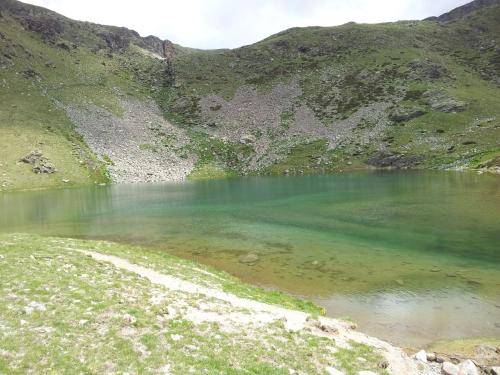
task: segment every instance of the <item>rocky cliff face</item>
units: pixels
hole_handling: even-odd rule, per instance
[[[464,17],[471,13],[481,9],[500,4],[500,0],[475,0],[462,6],[456,8],[444,14],[437,17],[431,17],[427,20],[433,20],[441,22],[447,22],[459,19]]]
[[[38,34],[48,43],[54,43],[60,39],[64,39],[70,42],[75,46],[86,47],[94,51],[101,49],[107,49],[113,52],[121,52],[127,49],[130,45],[134,44],[146,50],[156,54],[162,57],[167,57],[165,46],[168,46],[167,50],[170,58],[175,54],[175,48],[170,41],[164,41],[154,36],[141,37],[136,31],[121,27],[100,25],[87,22],[80,22],[69,19],[47,9],[26,4],[13,0],[3,0],[0,3],[0,11],[10,15],[18,19],[24,26],[28,30]]]

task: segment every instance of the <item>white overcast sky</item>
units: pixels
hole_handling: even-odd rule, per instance
[[[296,26],[333,26],[352,21],[360,23],[373,23],[424,18],[435,15],[440,15],[471,0],[140,0],[23,0],[25,2],[46,7],[70,18],[110,25],[123,26],[137,31],[143,36],[154,35],[188,47],[205,48],[231,48],[253,43],[285,29]]]

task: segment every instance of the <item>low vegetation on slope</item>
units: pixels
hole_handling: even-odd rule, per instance
[[[134,170],[142,172],[141,157],[155,156],[151,150],[134,144],[137,134],[128,131],[127,125],[138,119],[142,119],[141,133],[145,139],[153,138],[161,142],[163,136],[158,134],[163,123],[146,123],[149,117],[155,119],[156,114],[150,103],[156,86],[161,84],[163,64],[159,49],[163,42],[156,38],[140,38],[136,33],[126,29],[108,27],[73,21],[44,9],[8,0],[0,4],[0,160],[0,190],[109,182],[108,170],[116,163],[118,167],[127,154],[136,156],[138,165]],[[111,142],[105,145],[106,152],[94,145],[110,132]],[[100,128],[91,133],[83,118],[90,119]],[[33,163],[23,162],[23,158],[32,153],[39,155]],[[40,164],[51,167],[41,172],[35,168]],[[123,129],[117,129],[109,124],[123,125]],[[148,180],[145,172],[141,180]]]
[[[189,293],[155,284],[132,272],[122,270],[109,263],[97,261],[79,251],[89,251],[120,256],[135,264],[146,266],[170,276],[216,290],[229,290],[234,295],[275,303],[315,313],[320,311],[312,305],[280,294],[270,293],[244,285],[229,276],[158,252],[109,243],[41,237],[17,234],[0,236],[0,299],[5,302],[0,305],[0,373],[18,374],[31,373],[64,373],[251,374],[332,373],[332,365],[348,374],[356,374],[361,370],[374,370],[381,375],[386,371],[378,366],[384,362],[379,350],[362,343],[332,339],[327,329],[323,331],[311,322],[311,328],[291,331],[286,328],[284,322],[264,313],[258,313],[203,294],[203,290]]]
[[[205,178],[245,174],[282,174],[325,173],[354,168],[484,168],[498,171],[500,160],[500,43],[500,6],[497,1],[477,1],[449,16],[423,21],[410,21],[372,25],[347,24],[335,27],[295,28],[281,32],[255,44],[231,50],[197,50],[180,47],[152,36],[144,37],[128,29],[74,21],[45,9],[10,0],[4,0],[0,7],[0,190],[93,183],[178,180],[186,177]],[[169,121],[159,118],[158,104]]]
[[[252,153],[237,153],[244,171],[304,173],[367,166],[406,168],[446,168],[475,167],[499,155],[500,123],[500,41],[500,3],[488,2],[489,7],[478,7],[476,12],[462,14],[450,21],[410,21],[373,25],[348,24],[337,27],[294,28],[275,35],[255,44],[232,50],[197,51],[174,58],[174,85],[167,89],[165,107],[172,119],[224,140],[231,145],[245,143]],[[318,141],[327,141],[327,147],[303,155],[303,150]],[[228,165],[223,155],[215,155],[221,165]],[[274,163],[286,165],[283,169],[272,167]]]

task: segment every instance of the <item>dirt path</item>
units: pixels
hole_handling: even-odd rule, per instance
[[[272,321],[283,320],[287,329],[291,331],[307,330],[316,335],[332,338],[338,346],[348,346],[350,341],[366,344],[377,349],[386,359],[389,364],[388,371],[392,374],[437,374],[436,370],[430,366],[422,363],[417,363],[406,355],[402,350],[378,339],[368,336],[354,330],[353,324],[325,317],[313,319],[310,314],[239,297],[221,290],[205,287],[158,272],[149,268],[133,264],[122,258],[81,249],[67,248],[67,250],[77,251],[91,257],[96,261],[111,263],[116,267],[136,274],[148,279],[152,283],[165,287],[169,289],[191,294],[201,294],[228,303],[236,309],[245,309],[251,312],[246,319],[253,324],[258,323],[266,324]],[[192,315],[190,319],[197,320]]]

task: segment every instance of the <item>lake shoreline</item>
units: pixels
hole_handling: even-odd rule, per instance
[[[91,327],[95,316],[103,315],[89,305],[91,314],[74,307],[72,302],[61,300],[65,293],[60,292],[58,305],[52,305],[55,296],[49,291],[62,286],[55,281],[45,281],[45,292],[41,293],[43,288],[18,274],[17,280],[30,283],[32,287],[23,291],[15,287],[12,272],[19,273],[36,265],[38,282],[42,281],[46,268],[61,267],[65,270],[59,278],[68,279],[73,286],[70,290],[76,290],[90,282],[93,286],[102,275],[94,274],[98,268],[104,266],[105,275],[115,274],[129,279],[123,287],[141,288],[131,277],[135,272],[143,280],[148,279],[151,284],[140,282],[144,287],[155,290],[151,298],[158,301],[159,288],[176,291],[177,299],[186,294],[195,298],[185,312],[179,301],[167,304],[170,316],[175,310],[179,318],[191,320],[195,327],[216,320],[218,326],[246,328],[248,334],[262,335],[260,324],[271,325],[264,331],[273,334],[269,338],[262,336],[258,340],[269,340],[285,332],[292,337],[312,336],[320,340],[323,347],[330,340],[331,352],[325,353],[316,370],[333,374],[333,369],[350,373],[355,369],[380,373],[401,374],[437,374],[442,364],[432,361],[432,353],[424,360],[408,356],[399,348],[358,332],[354,323],[322,317],[317,308],[305,301],[251,287],[228,275],[194,263],[169,256],[160,251],[101,241],[89,241],[18,234],[0,235],[0,262],[10,267],[2,267],[3,277],[8,288],[3,290],[4,308],[0,313],[9,324],[14,324],[16,315],[8,312],[22,309],[24,317],[15,340],[10,339],[1,348],[8,367],[21,359],[7,356],[15,346],[20,354],[30,350],[22,342],[26,329],[40,323],[39,319],[44,319],[44,331],[38,331],[33,328],[29,335],[35,335],[34,348],[42,337],[57,341],[59,329],[67,324],[70,316],[84,326]],[[148,320],[140,314],[149,313],[150,308],[143,304],[144,313],[139,312],[138,307],[127,307],[130,302],[122,302],[122,306],[112,314],[121,312],[130,326],[128,335],[136,335],[137,329],[132,327],[149,327]],[[30,362],[31,369],[58,368],[49,355],[43,362]],[[139,359],[152,348],[139,346],[137,353],[127,355]],[[127,297],[114,287],[104,292],[113,294],[127,301]],[[76,338],[91,333],[78,329],[70,334]],[[237,311],[244,306],[249,316],[242,316]],[[456,356],[443,356],[443,360],[456,361]],[[282,320],[285,324],[276,328],[272,322]],[[55,322],[50,316],[60,316],[58,323],[51,328]],[[172,371],[181,364],[167,364]],[[92,363],[93,368],[99,368],[104,363]],[[24,264],[23,269],[14,268],[16,263]],[[87,267],[92,264],[100,266],[93,270]],[[213,300],[207,305],[206,297]],[[138,337],[129,336],[133,342]],[[146,285],[160,285],[156,288]],[[226,301],[214,304],[216,300]],[[156,312],[155,319],[161,319]],[[87,294],[95,293],[88,289]],[[286,331],[278,333],[277,329]],[[246,348],[251,351],[256,348]]]
[[[436,172],[401,172],[357,173],[328,176],[277,177],[247,177],[197,183],[111,186],[4,194],[0,203],[0,229],[5,232],[28,232],[65,238],[101,239],[162,249],[170,254],[228,272],[247,283],[285,292],[319,303],[334,317],[349,317],[371,335],[405,347],[423,347],[437,340],[452,340],[467,337],[500,337],[500,303],[497,292],[500,282],[499,254],[496,247],[498,236],[498,178],[468,173],[442,173]],[[442,219],[442,212],[447,212],[447,220]]]

